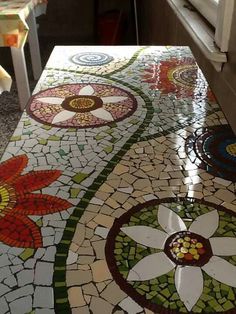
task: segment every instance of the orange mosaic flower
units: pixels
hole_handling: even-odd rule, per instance
[[[167,94],[171,93],[175,94],[177,98],[189,97],[192,98],[204,97],[209,99],[210,101],[214,101],[215,99],[213,94],[209,88],[207,83],[200,69],[197,65],[194,59],[189,57],[179,59],[177,58],[171,58],[171,59],[159,62],[160,63],[151,64],[149,68],[145,70],[145,73],[142,77],[144,82],[152,84],[149,87],[154,90],[160,90],[163,94]]]
[[[56,170],[34,171],[21,175],[21,173],[28,163],[28,159],[26,155],[22,155],[11,158],[0,165],[0,241],[11,246],[27,248],[37,248],[42,247],[42,236],[39,228],[27,215],[45,215],[68,209],[72,205],[67,201],[54,196],[43,194],[35,194],[31,192],[41,189],[49,185],[61,175],[61,171]]]

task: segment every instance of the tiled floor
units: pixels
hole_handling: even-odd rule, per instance
[[[231,131],[201,71],[197,66],[189,49],[184,47],[56,47],[52,55],[3,157],[0,169],[0,268],[0,313],[41,314],[62,313],[82,314],[221,313],[236,313],[236,197],[235,192],[236,170],[236,138]]]

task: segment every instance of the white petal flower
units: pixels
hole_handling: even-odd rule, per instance
[[[144,281],[152,279],[158,277],[167,273],[173,269],[174,269],[175,265],[166,255],[164,252],[160,252],[162,253],[157,253],[149,255],[145,257],[134,266],[129,273],[127,280],[134,281]]]
[[[122,231],[132,239],[138,243],[145,246],[158,249],[164,249],[164,245],[168,237],[168,234],[164,232],[150,227],[144,226],[129,226],[131,227],[127,227],[121,228]]]
[[[189,229],[189,231],[196,233],[206,238],[208,238],[212,236],[214,234],[218,227],[219,223],[219,215],[217,211],[218,210],[212,210],[214,211],[202,215],[196,218],[196,219],[191,225]]]
[[[121,96],[108,96],[106,97],[101,97],[102,100],[104,104],[113,103],[119,103],[117,102],[123,101],[127,99],[127,97]]]
[[[208,275],[217,280],[229,286],[234,287],[236,288],[236,267],[222,258],[213,255],[209,262],[202,267],[202,268]]]
[[[182,219],[174,212],[172,211],[168,208],[165,206],[161,205],[159,206],[158,215],[158,221],[161,226],[168,234],[172,234],[177,232],[187,230],[186,226]]]
[[[65,121],[72,118],[76,115],[76,112],[68,111],[69,110],[64,110],[60,112],[56,115],[55,116],[52,121],[52,123],[56,123],[54,124]]]
[[[38,100],[36,101],[39,101],[43,103],[46,103],[56,105],[61,105],[65,98],[55,97],[41,97],[36,99]]]
[[[236,238],[228,237],[213,237],[209,239],[213,253],[214,255],[227,256],[231,256],[236,255]]]
[[[90,85],[88,85],[86,86],[80,89],[82,90],[79,91],[79,95],[82,96],[80,95],[86,96],[90,96],[94,94],[95,92],[92,86]]]
[[[201,269],[197,267],[187,266],[183,267],[179,265],[176,269],[175,274],[175,282],[176,288],[181,300],[185,304],[186,308],[190,311],[196,303],[200,297],[203,291],[203,277]]]
[[[90,113],[94,115],[96,117],[102,119],[106,121],[114,121],[113,117],[112,117],[111,113],[103,108],[98,108],[98,109],[90,111]]]
[[[229,256],[236,255],[236,239],[228,237],[212,237],[218,228],[219,224],[219,215],[217,209],[196,218],[191,225],[188,230],[183,220],[173,211],[163,205],[159,205],[158,214],[158,222],[164,231],[145,226],[133,226],[120,228],[124,233],[139,244],[147,247],[164,250],[165,252],[155,253],[145,257],[141,260],[130,270],[127,280],[132,281],[141,281],[150,280],[168,273],[175,268],[175,285],[180,298],[190,312],[199,299],[203,291],[204,282],[202,271],[206,272],[212,278],[232,287],[236,287],[236,267],[224,259],[217,256]],[[177,244],[176,254],[188,254],[188,259],[181,263],[181,258],[177,261],[166,251],[169,247],[169,243],[173,246],[171,249],[175,249],[175,245]],[[189,244],[181,247],[183,251],[180,250],[178,245],[184,241],[181,237],[189,239]],[[201,263],[197,264],[197,259],[200,259]],[[191,236],[198,239],[192,238],[195,242],[192,242]],[[191,247],[190,243],[196,243]],[[206,252],[207,247],[209,248],[209,252]],[[199,242],[202,240],[205,245]],[[203,254],[210,254],[209,257]]]

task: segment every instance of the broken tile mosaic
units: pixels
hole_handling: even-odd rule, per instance
[[[185,47],[63,47],[57,46],[53,51],[24,113],[3,155],[0,170],[0,295],[1,313],[26,314],[51,313],[133,314],[180,313],[235,313],[236,265],[235,238],[236,234],[235,153],[235,138],[232,134],[226,120],[190,50]]]

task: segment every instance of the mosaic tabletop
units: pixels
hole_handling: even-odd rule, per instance
[[[60,313],[85,314],[236,313],[236,197],[235,190],[236,138],[229,126],[190,50],[186,47],[99,47],[57,46],[54,50],[2,158],[0,171],[0,312],[18,314],[45,314]]]
[[[0,0],[0,47],[16,47],[18,48],[23,47],[27,37],[29,28],[26,22],[26,18],[27,18],[31,10],[37,5],[43,3],[47,3],[47,0]]]

